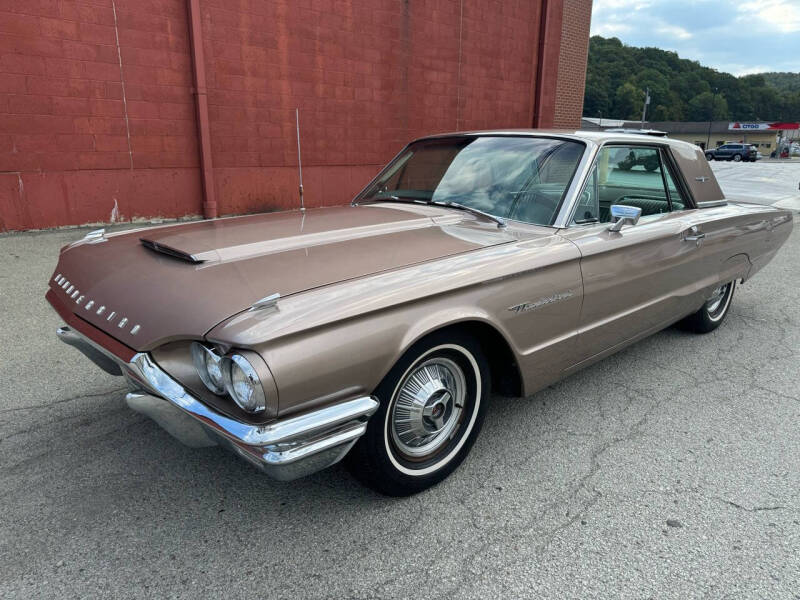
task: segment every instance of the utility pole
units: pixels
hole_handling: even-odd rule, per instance
[[[719,88],[713,88],[711,100],[708,129],[706,146],[705,150],[707,151],[709,147],[710,143],[710,137],[713,119],[714,103],[718,89]]]
[[[650,102],[649,87],[647,87],[646,90],[646,96],[644,102],[641,121],[640,122],[640,130],[643,129],[643,124],[645,121],[647,107]]]

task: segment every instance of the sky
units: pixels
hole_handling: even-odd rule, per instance
[[[677,52],[680,57],[698,61],[705,66],[737,75],[770,71],[800,72],[800,0],[594,0],[591,30],[592,35],[619,38],[623,43],[634,46],[649,46]]]

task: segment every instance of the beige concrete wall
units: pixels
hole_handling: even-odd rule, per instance
[[[709,147],[714,148],[725,143],[734,143],[743,142],[755,145],[761,153],[767,155],[776,148],[776,136],[775,132],[749,132],[745,134],[737,131],[727,131],[718,133],[712,131],[710,138]],[[669,133],[670,138],[677,139],[704,146],[709,135],[705,132],[699,133]]]

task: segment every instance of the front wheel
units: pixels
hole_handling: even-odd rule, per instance
[[[713,161],[714,159],[714,158],[713,154],[709,154],[711,153],[707,154],[706,153],[706,157],[707,161]]]
[[[735,162],[739,162],[742,161],[742,155],[738,154],[733,155],[733,159]]]
[[[392,496],[407,496],[421,491],[444,480],[466,457],[481,428],[490,392],[489,366],[477,341],[463,333],[452,331],[432,334],[416,344],[401,358],[375,390],[380,407],[370,420],[366,432],[346,457],[346,466],[356,478],[379,492]]]
[[[709,333],[718,327],[727,315],[734,292],[736,283],[735,280],[719,286],[714,289],[709,297],[700,309],[696,312],[682,320],[680,324],[683,328],[696,333]]]

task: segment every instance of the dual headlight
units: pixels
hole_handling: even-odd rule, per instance
[[[219,356],[214,351],[195,341],[191,347],[191,351],[193,362],[199,376],[208,389],[216,395],[229,395],[239,407],[250,413],[259,413],[266,410],[266,397],[261,383],[255,369],[243,355],[235,353],[227,356]]]

